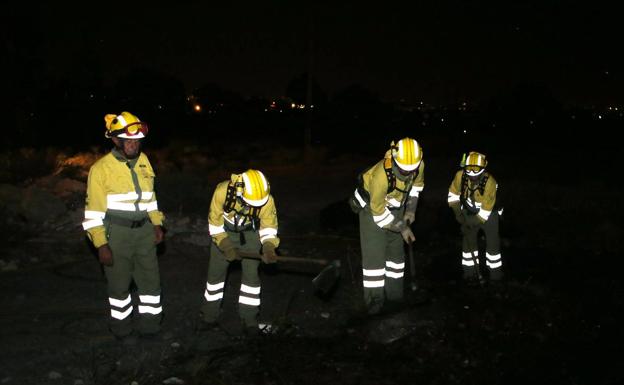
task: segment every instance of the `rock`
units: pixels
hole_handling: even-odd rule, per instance
[[[0,210],[5,211],[9,214],[13,215],[17,214],[21,211],[20,204],[21,198],[24,190],[13,185],[7,184],[0,184]]]
[[[84,385],[84,381],[81,379],[78,379],[74,380],[74,385]]]
[[[8,383],[13,379],[10,377],[7,377],[3,378],[0,382],[0,383],[4,384]]]
[[[321,317],[325,319],[329,319],[330,317],[330,313],[326,312],[324,312],[320,314]]]
[[[55,371],[52,371],[48,373],[48,378],[54,380],[61,379],[63,375]]]
[[[169,385],[174,384],[172,385],[179,384],[183,384],[185,383],[183,380],[176,377],[171,377],[163,381],[163,384]]]
[[[0,267],[1,271],[14,271],[18,270],[18,266],[17,261],[13,260],[12,260],[7,263],[4,264]]]
[[[67,212],[67,209],[64,203],[54,195],[44,190],[34,187],[30,187],[25,190],[20,204],[21,208],[21,214],[25,217],[28,222],[35,223],[41,223],[55,218]]]

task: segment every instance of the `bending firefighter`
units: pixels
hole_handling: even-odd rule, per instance
[[[141,144],[148,132],[148,125],[130,113],[123,112],[119,115],[105,115],[106,137],[111,138],[115,146],[112,151],[93,164],[88,175],[84,228],[90,240],[97,249],[100,263],[104,266],[110,307],[110,329],[115,336],[122,339],[134,333],[130,318],[133,311],[132,299],[129,290],[133,279],[137,288],[139,301],[138,308],[138,331],[145,336],[159,332],[162,313],[159,270],[155,246],[163,240],[163,231],[161,227],[164,217],[158,208],[154,187],[154,172],[146,155],[141,152]]]
[[[416,140],[406,137],[391,145],[384,158],[376,164],[359,175],[358,186],[350,200],[351,209],[359,215],[363,273],[363,287],[364,301],[369,314],[376,314],[380,312],[386,299],[395,304],[403,302],[403,281],[405,266],[405,254],[403,242],[407,243],[409,248],[415,239],[410,227],[414,220],[419,194],[424,188],[424,166],[422,149]]]
[[[496,282],[503,278],[499,231],[499,213],[496,209],[497,183],[493,176],[486,169],[487,163],[486,156],[477,152],[470,152],[466,157],[465,153],[461,163],[462,170],[457,171],[449,189],[448,201],[457,221],[461,226],[461,232],[463,236],[462,245],[462,262],[463,278],[471,283],[481,279],[479,269],[478,232],[483,229],[486,239],[486,264],[489,271],[489,279]]]
[[[206,288],[204,295],[205,301],[201,308],[203,325],[199,328],[206,329],[215,326],[220,312],[228,267],[231,262],[241,259],[242,273],[239,297],[239,314],[246,333],[257,334],[265,325],[258,325],[258,317],[261,300],[261,286],[258,270],[260,261],[255,259],[242,259],[238,249],[258,254],[261,249],[263,263],[273,263],[277,261],[276,249],[279,245],[277,215],[274,200],[270,193],[270,186],[264,174],[257,170],[250,169],[241,174],[233,174],[230,179],[218,184],[213,195],[208,215],[209,229],[212,241]]]

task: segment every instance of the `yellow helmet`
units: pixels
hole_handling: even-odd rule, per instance
[[[478,152],[473,151],[469,152],[467,156],[464,153],[464,158],[461,164],[465,171],[467,175],[472,176],[477,176],[484,172],[487,165],[487,160],[485,155]]]
[[[266,178],[261,171],[250,169],[241,174],[241,178],[243,183],[242,190],[239,194],[245,202],[252,206],[259,207],[264,205],[268,201],[270,190],[270,186]]]
[[[422,149],[416,140],[407,137],[398,141],[396,145],[392,141],[391,146],[393,159],[402,170],[408,171],[412,171],[418,168],[422,160],[423,154]]]
[[[115,137],[127,139],[138,139],[145,138],[149,130],[148,126],[145,122],[141,122],[138,117],[128,112],[125,111],[118,115],[110,114],[105,115],[106,129],[105,136],[108,138]]]

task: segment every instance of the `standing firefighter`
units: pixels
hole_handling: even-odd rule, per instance
[[[498,281],[503,278],[499,231],[499,214],[496,208],[497,183],[493,176],[486,170],[487,163],[486,156],[477,152],[470,152],[467,157],[464,153],[461,165],[462,169],[457,172],[449,188],[448,203],[455,215],[456,220],[460,224],[463,237],[462,244],[462,260],[463,278],[469,283],[474,283],[480,279],[479,267],[478,236],[479,230],[483,230],[486,238],[486,264],[489,270],[489,276],[491,281]]]
[[[158,209],[154,186],[154,172],[146,155],[141,152],[141,143],[148,133],[148,125],[129,112],[123,112],[119,115],[105,115],[106,129],[105,136],[113,141],[116,148],[93,164],[88,177],[84,227],[90,240],[96,248],[107,279],[109,302],[111,308],[110,331],[120,339],[129,339],[133,333],[131,318],[133,310],[131,295],[129,291],[132,280],[136,284],[139,298],[138,311],[139,316],[138,331],[143,335],[153,335],[159,332],[162,313],[159,270],[155,246],[163,240],[162,224],[165,216]]]
[[[386,298],[396,305],[404,300],[403,283],[405,261],[404,240],[410,248],[415,238],[410,226],[414,221],[419,194],[424,188],[424,166],[422,149],[415,139],[406,137],[391,145],[384,158],[359,176],[358,185],[350,201],[351,207],[359,216],[362,256],[364,301],[369,314],[376,314],[380,312]]]
[[[255,253],[261,250],[263,263],[275,263],[277,259],[276,249],[279,245],[277,234],[278,225],[275,202],[270,193],[270,186],[263,173],[257,170],[250,169],[241,174],[233,174],[230,179],[218,184],[213,195],[208,215],[209,231],[212,238],[211,250],[206,287],[204,294],[205,300],[201,308],[203,322],[199,329],[208,329],[216,325],[223,296],[227,272],[230,262],[241,260],[242,274],[239,297],[239,313],[246,335],[257,335],[265,326],[258,323],[261,287],[258,269],[260,261],[254,259],[240,259],[239,249]]]

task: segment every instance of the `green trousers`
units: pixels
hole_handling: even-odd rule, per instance
[[[138,228],[132,228],[108,223],[107,229],[108,243],[113,255],[113,265],[104,267],[107,283],[107,290],[111,309],[110,328],[113,333],[118,336],[125,336],[132,332],[132,318],[133,308],[130,287],[133,280],[136,285],[138,297],[138,330],[142,333],[157,333],[160,329],[162,315],[160,277],[156,251],[154,228],[149,222]]]
[[[221,251],[213,242],[211,245],[206,287],[204,294],[204,300],[201,307],[202,319],[206,322],[215,322],[220,314],[229,263]],[[241,259],[242,273],[238,302],[238,312],[244,327],[257,327],[260,304],[260,296],[261,284],[258,271],[260,261],[253,259]],[[229,237],[237,247],[248,252],[259,253],[261,248],[260,240],[257,231],[248,231],[238,232],[227,231]],[[244,244],[242,244],[240,234],[244,236]]]
[[[462,267],[464,279],[476,279],[476,272],[475,265],[478,269],[483,258],[479,259],[478,240],[478,235],[479,231],[483,231],[486,239],[486,256],[485,260],[486,266],[489,271],[489,276],[491,280],[499,280],[503,278],[499,230],[499,215],[497,211],[493,210],[487,221],[479,226],[471,228],[462,227]]]
[[[362,255],[363,281],[363,288],[364,302],[369,314],[376,314],[381,310],[385,299],[398,302],[403,300],[404,295],[403,288],[404,283],[405,255],[402,235],[381,228],[374,222],[370,211],[365,209],[359,212],[360,234],[360,240]],[[393,215],[400,215],[398,211]]]

